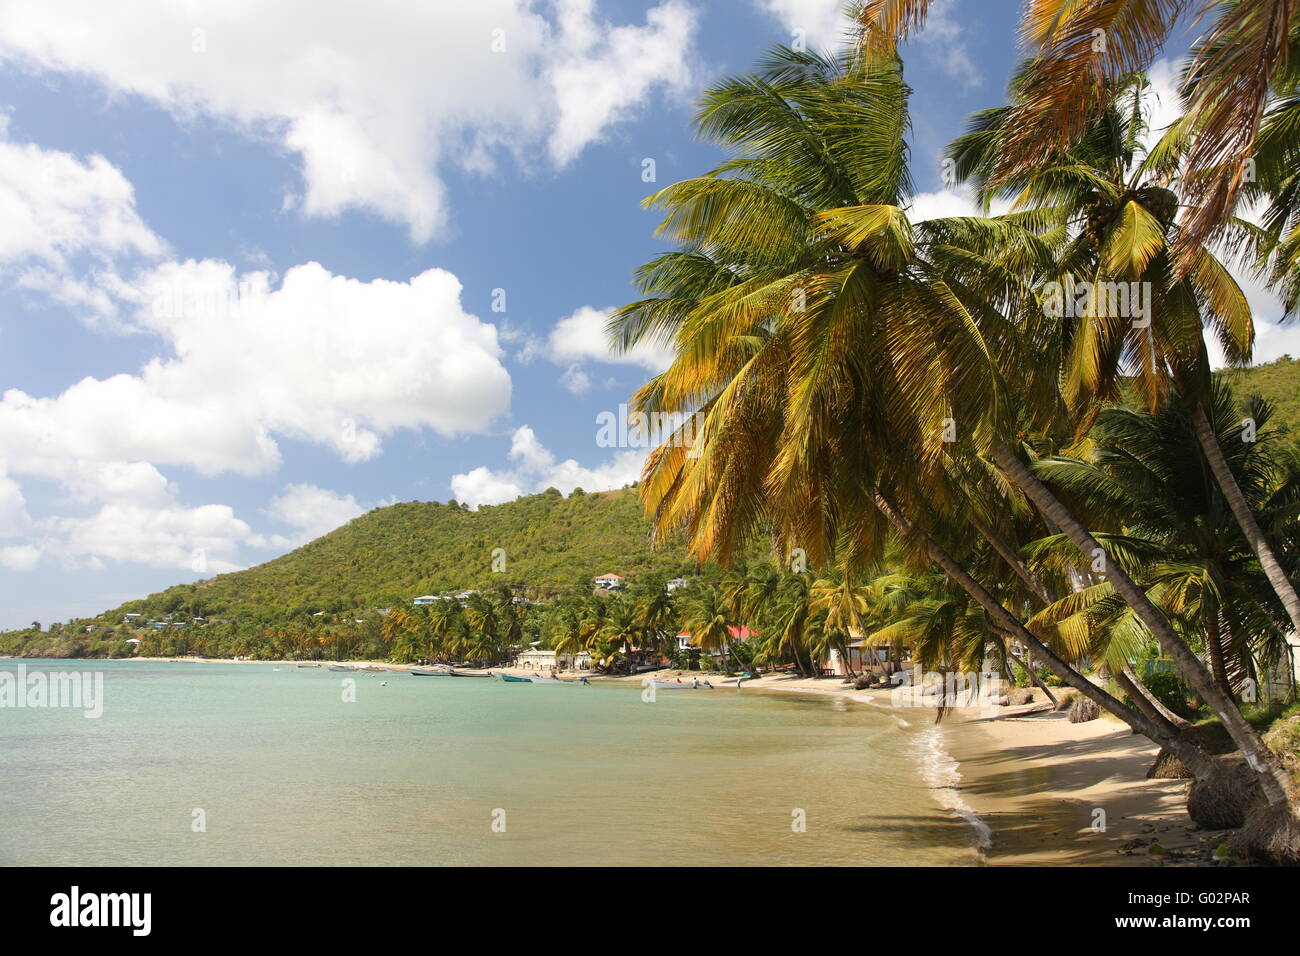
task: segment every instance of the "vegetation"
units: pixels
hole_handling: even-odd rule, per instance
[[[1257,441],[1271,411],[1213,385],[1205,332],[1234,365],[1250,361],[1255,323],[1245,296],[1218,251],[1227,240],[1247,235],[1254,267],[1285,284],[1289,211],[1263,229],[1231,217],[1243,180],[1231,162],[1247,156],[1271,93],[1290,96],[1297,74],[1283,48],[1300,37],[1300,11],[1279,25],[1261,3],[1212,3],[1208,31],[1192,54],[1184,96],[1188,113],[1149,150],[1143,59],[1159,49],[1178,4],[1144,4],[1144,18],[1127,20],[1128,4],[1030,2],[1025,31],[1036,53],[1013,77],[1006,106],[979,114],[950,150],[952,167],[988,207],[995,198],[1012,203],[1009,214],[914,222],[908,217],[907,90],[893,42],[925,17],[926,2],[861,4],[862,42],[834,57],[778,47],[754,74],[723,80],[702,97],[698,130],[733,156],[705,175],[668,186],[646,201],[665,213],[660,232],[679,244],[637,274],[646,297],[615,313],[608,331],[619,348],[650,341],[672,348],[676,360],[635,394],[635,409],[650,416],[695,415],[692,428],[653,450],[640,490],[658,535],[686,533],[693,557],[730,562],[756,531],[773,535],[779,553],[838,565],[841,584],[881,574],[892,549],[913,576],[930,563],[943,573],[869,638],[906,642],[918,663],[965,668],[1021,650],[1077,692],[1070,709],[1083,717],[1105,709],[1172,752],[1197,777],[1193,803],[1243,822],[1257,801],[1269,811],[1243,829],[1249,852],[1300,861],[1300,827],[1288,775],[1244,711],[1262,670],[1278,663],[1286,628],[1300,629],[1294,459]],[[1225,770],[1132,672],[1134,651],[1151,642],[1220,723],[1242,761]],[[1299,146],[1295,123],[1279,127],[1265,182],[1289,189]],[[1086,661],[1102,663],[1133,706],[1087,678]],[[1116,31],[1089,53],[1087,26]],[[1259,55],[1249,67],[1227,50],[1235,42]]]
[[[1070,720],[1091,720],[1105,711],[1151,739],[1194,778],[1188,810],[1218,825],[1241,825],[1242,852],[1274,861],[1300,862],[1293,770],[1265,741],[1294,741],[1271,680],[1291,667],[1286,632],[1300,628],[1300,481],[1295,362],[1288,357],[1250,370],[1256,319],[1229,266],[1232,256],[1278,290],[1294,313],[1300,300],[1300,9],[1253,0],[1211,2],[1183,80],[1184,116],[1165,132],[1148,129],[1148,65],[1186,4],[1028,1],[1024,29],[1032,54],[1011,79],[1006,105],[977,114],[949,151],[952,168],[985,206],[1008,201],[1008,214],[913,221],[909,214],[908,94],[894,42],[924,20],[927,0],[868,0],[860,5],[861,41],[833,56],[777,47],[754,73],[722,80],[702,96],[697,130],[731,155],[713,170],[662,189],[646,201],[665,215],[659,232],[677,244],[636,273],[643,297],[613,314],[608,332],[619,349],[653,342],[673,349],[673,363],[636,392],[633,410],[684,425],[650,455],[636,491],[562,497],[555,491],[470,514],[455,503],[383,508],[277,561],[129,604],[88,624],[101,649],[121,651],[123,613],[221,618],[161,639],[261,656],[361,656],[497,662],[532,642],[622,666],[644,653],[676,653],[675,634],[685,627],[697,652],[733,667],[786,666],[807,674],[855,639],[908,654],[923,669],[996,671],[1040,685],[1068,686]],[[80,623],[71,632],[8,635],[10,649],[41,652],[84,645]],[[592,594],[591,576],[613,570],[633,579],[626,594]],[[413,609],[410,596],[468,589],[478,593]],[[1206,334],[1236,368],[1212,374]],[[1242,201],[1264,204],[1261,224],[1237,216]],[[663,581],[681,573],[692,583],[670,594]]]

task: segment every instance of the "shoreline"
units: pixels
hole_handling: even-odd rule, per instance
[[[990,717],[977,708],[955,708],[943,722],[935,725],[930,708],[908,720],[890,702],[890,690],[854,690],[830,678],[804,678],[772,675],[742,682],[741,690],[828,695],[874,707],[905,727],[922,726],[917,757],[935,800],[942,808],[964,819],[974,830],[977,850],[986,866],[1110,866],[1199,865],[1229,831],[1204,831],[1194,825],[1186,813],[1187,780],[1146,778],[1159,747],[1107,716],[1072,725],[1065,712],[1053,712],[1041,691],[1035,689],[1031,704],[998,708]],[[1161,858],[1147,852],[1152,841],[1171,852]],[[714,687],[735,687],[735,678]],[[641,680],[639,676],[614,678],[622,681]]]
[[[594,683],[639,684],[650,676],[663,680],[707,678],[716,690],[748,691],[829,696],[873,707],[903,729],[919,728],[915,755],[925,783],[939,807],[963,819],[972,828],[974,849],[985,865],[1043,866],[1064,865],[1113,866],[1197,865],[1224,839],[1225,831],[1203,831],[1192,824],[1186,813],[1187,780],[1147,779],[1146,772],[1156,757],[1157,746],[1106,715],[1085,723],[1070,724],[1065,713],[1052,711],[1040,691],[1034,690],[1034,702],[989,715],[976,708],[955,708],[943,723],[934,724],[932,710],[908,715],[891,703],[891,689],[855,690],[836,679],[775,675],[743,680],[713,673],[668,670],[634,675],[606,676],[588,672],[561,672],[564,679],[584,674]],[[243,663],[293,667],[305,662],[162,657],[120,659],[154,663]],[[422,665],[393,664],[382,661],[312,661],[318,665],[374,666],[400,673]],[[1147,847],[1157,841],[1169,854],[1153,857]],[[492,673],[535,674],[518,668],[491,668]],[[487,671],[462,668],[473,674]]]

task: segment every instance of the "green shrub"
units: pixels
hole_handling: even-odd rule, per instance
[[[1170,672],[1152,672],[1141,679],[1143,683],[1157,700],[1178,716],[1189,719],[1195,715],[1195,709],[1192,705],[1190,689],[1178,674]]]

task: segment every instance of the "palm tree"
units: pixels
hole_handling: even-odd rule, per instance
[[[730,656],[731,632],[734,623],[725,599],[715,588],[707,588],[685,605],[683,627],[690,633],[690,642],[710,654],[721,652],[724,658]]]
[[[816,580],[811,589],[813,610],[824,614],[824,629],[838,650],[849,676],[855,676],[848,644],[855,636],[860,639],[865,637],[865,620],[869,612],[866,588],[854,584],[849,573],[845,573],[840,581],[827,578]]]
[[[1021,31],[1030,61],[1022,80],[1023,95],[1015,107],[1007,146],[996,160],[993,176],[999,183],[1042,163],[1084,137],[1092,112],[1107,100],[1111,85],[1154,62],[1185,12],[1196,9],[1198,22],[1207,25],[1184,64],[1183,92],[1192,142],[1185,166],[1195,174],[1188,176],[1180,273],[1192,270],[1198,248],[1227,223],[1250,179],[1249,172],[1273,89],[1295,76],[1295,33],[1300,24],[1300,7],[1288,0],[1139,0],[1121,3],[1108,0],[1026,0]],[[930,0],[865,0],[858,7],[865,46],[884,50],[925,22]]]
[[[1089,461],[1060,457],[1041,461],[1038,470],[1043,480],[1072,502],[1072,510],[1088,515],[1090,527],[1109,527],[1109,550],[1123,549],[1152,602],[1205,649],[1212,676],[1228,695],[1238,696],[1246,682],[1257,676],[1259,662],[1269,666],[1285,654],[1284,623],[1269,599],[1270,589],[1214,481],[1186,414],[1176,401],[1154,415],[1130,409],[1103,410],[1091,436]],[[1106,641],[1089,652],[1122,669],[1147,638],[1129,608],[1116,598],[1110,585],[1102,581],[1040,613],[1038,620],[1065,627],[1092,622]],[[1272,453],[1269,431],[1262,431],[1257,442],[1243,443],[1231,462],[1237,485],[1249,491],[1252,508],[1260,512],[1289,511],[1300,484],[1300,475]],[[1238,412],[1230,389],[1218,386],[1209,412],[1220,436],[1239,430]],[[1029,546],[1035,564],[1059,567],[1070,560],[1058,536]],[[1248,410],[1261,429],[1266,428],[1272,409],[1256,400]]]
[[[430,661],[436,658],[435,649],[441,652],[441,656],[446,660],[449,640],[463,619],[463,609],[458,600],[448,598],[435,603],[428,611],[428,624],[432,639],[430,643]]]
[[[675,632],[677,614],[671,594],[663,587],[657,586],[652,593],[645,595],[636,602],[637,619],[643,642],[658,649],[662,649]]]
[[[1081,140],[1035,167],[1026,167],[996,186],[991,183],[999,152],[1012,146],[1015,105],[978,114],[970,132],[951,147],[960,174],[975,179],[985,200],[1007,193],[1057,249],[1058,274],[1067,293],[1076,278],[1093,291],[1133,283],[1152,292],[1140,320],[1130,310],[1107,308],[1097,293],[1075,314],[1044,308],[1049,324],[1059,329],[1065,401],[1075,423],[1075,438],[1087,430],[1101,402],[1118,398],[1122,377],[1131,372],[1144,401],[1154,410],[1175,384],[1190,401],[1196,432],[1217,480],[1288,612],[1300,627],[1300,601],[1263,535],[1231,474],[1203,406],[1209,386],[1209,364],[1201,329],[1203,319],[1214,331],[1230,359],[1245,361],[1254,335],[1248,303],[1225,267],[1203,245],[1194,248],[1192,273],[1180,277],[1174,268],[1172,236],[1178,203],[1175,193],[1145,179],[1158,164],[1159,150],[1142,160],[1139,148],[1145,128],[1141,106],[1146,80],[1136,75],[1114,85]],[[1234,741],[1260,771],[1261,784],[1271,804],[1285,804],[1287,783],[1277,759],[1154,603],[1089,531],[1052,493],[1005,440],[996,438],[987,445],[990,458],[1084,554],[1103,560],[1103,575],[1175,662],[1191,686],[1219,714]],[[1033,306],[1023,311],[1026,325],[1034,326]],[[1020,93],[1022,77],[1012,87]]]
[[[801,674],[816,675],[815,662],[828,650],[824,625],[825,615],[814,608],[811,575],[806,573],[789,573],[780,576],[775,590],[746,619],[759,621],[760,627],[757,643],[764,660],[779,661],[792,658]]]
[[[1092,683],[1042,643],[955,559],[939,538],[952,531],[930,512],[936,500],[957,515],[943,462],[951,447],[943,438],[957,408],[974,423],[1006,419],[1015,404],[987,387],[1001,378],[994,352],[1032,378],[1039,347],[991,305],[1022,285],[1013,267],[1018,259],[1050,263],[1051,247],[1016,223],[997,220],[940,220],[911,224],[905,214],[907,97],[899,62],[845,54],[836,59],[778,47],[758,74],[723,81],[705,94],[698,120],[702,133],[743,154],[702,177],[669,186],[647,201],[668,211],[661,229],[684,245],[642,268],[638,280],[648,297],[616,312],[609,327],[617,347],[649,340],[671,343],[678,356],[670,368],[639,390],[633,404],[647,415],[691,413],[695,416],[649,456],[640,491],[659,534],[684,528],[696,557],[728,561],[754,525],[771,525],[783,554],[799,546],[816,566],[843,544],[849,565],[877,564],[890,530],[915,543],[985,610],[1069,685],[1196,765],[1200,754]],[[1051,370],[1026,386],[1054,411],[1055,375]],[[999,261],[969,251],[995,248]],[[992,431],[1005,433],[1015,426],[1006,420]],[[978,319],[984,337],[970,333]]]
[[[408,632],[412,623],[411,613],[399,605],[390,609],[383,617],[380,627],[384,639],[391,645],[395,644],[397,640]]]
[[[589,639],[593,644],[606,646],[615,651],[621,647],[622,652],[627,660],[629,672],[631,671],[631,654],[640,644],[644,634],[636,604],[626,597],[618,596],[608,600],[603,614],[593,620]]]

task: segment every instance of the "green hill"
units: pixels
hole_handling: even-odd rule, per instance
[[[568,498],[553,490],[471,512],[454,503],[404,502],[376,509],[283,556],[254,567],[171,588],[104,613],[94,620],[117,625],[126,613],[139,613],[145,621],[169,614],[184,620],[196,617],[271,624],[301,619],[322,612],[329,617],[347,611],[408,604],[415,596],[508,585],[537,600],[578,588],[590,591],[595,574],[616,573],[632,579],[696,573],[680,539],[653,550],[635,488],[598,493],[575,492]],[[762,545],[755,543],[755,555],[762,554]]]
[[[1218,373],[1218,377],[1230,383],[1238,399],[1243,400],[1253,394],[1258,394],[1276,407],[1276,414],[1272,424],[1288,443],[1300,449],[1300,361],[1285,355],[1274,361],[1245,369],[1225,370]]]

